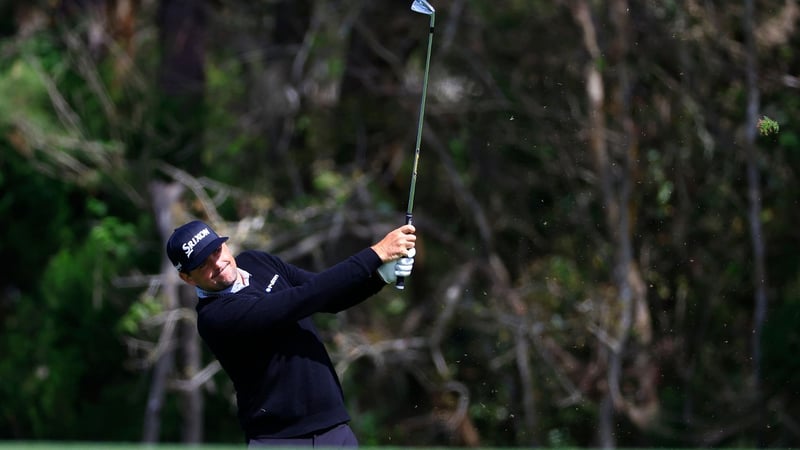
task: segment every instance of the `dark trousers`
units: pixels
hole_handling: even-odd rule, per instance
[[[267,446],[292,448],[301,447],[326,448],[358,448],[358,443],[357,439],[348,424],[341,424],[336,427],[306,436],[294,438],[272,438],[248,439],[248,448]]]

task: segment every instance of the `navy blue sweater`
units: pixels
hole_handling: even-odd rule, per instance
[[[281,438],[303,436],[350,420],[345,408],[341,386],[325,347],[311,319],[312,314],[319,312],[335,313],[357,304],[379,291],[385,284],[376,271],[382,263],[376,253],[367,248],[323,272],[317,274],[300,269],[264,252],[244,251],[236,257],[237,265],[251,274],[249,285],[236,293],[200,299],[197,306],[199,334],[219,361],[236,388],[239,421],[247,438],[268,437]]]

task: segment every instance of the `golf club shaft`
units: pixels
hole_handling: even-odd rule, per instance
[[[432,44],[434,29],[435,13],[430,15],[430,26],[422,90],[419,113],[414,159],[413,161],[409,195],[405,219],[405,224],[413,224],[413,209],[418,166],[420,151],[425,108]],[[398,277],[395,285],[397,289],[404,289],[404,277]]]

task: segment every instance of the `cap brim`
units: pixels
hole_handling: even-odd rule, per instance
[[[225,242],[230,238],[227,237],[219,237],[207,245],[195,255],[192,258],[193,263],[184,267],[183,270],[188,273],[200,266],[205,260]]]

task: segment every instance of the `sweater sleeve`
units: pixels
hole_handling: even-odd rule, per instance
[[[386,284],[381,277],[376,275],[377,267],[372,270],[371,277],[363,283],[358,284],[349,289],[345,292],[337,293],[331,292],[331,297],[322,307],[318,312],[334,313],[338,313],[358,304],[380,291]],[[290,283],[295,286],[301,285],[307,282],[319,274],[307,271],[291,264],[281,262],[287,274],[290,278]],[[376,253],[370,249],[366,249],[357,255],[365,258],[364,262],[367,267],[372,267],[377,259],[378,268],[382,263]]]
[[[338,312],[361,302],[378,291],[384,284],[376,272],[381,263],[380,259],[373,250],[367,248],[324,271],[314,274],[285,263],[279,259],[263,253],[249,253],[241,257],[240,266],[251,273],[272,278],[275,285],[265,288],[251,281],[251,285],[235,294],[225,295],[210,301],[199,310],[200,314],[198,325],[210,332],[221,332],[237,334],[260,334],[281,326],[288,326],[317,312]],[[303,283],[294,286],[299,280]]]
[[[349,292],[331,299],[320,312],[335,313],[340,312],[358,304],[380,291],[386,284],[379,275],[375,274],[364,283],[355,287]]]

